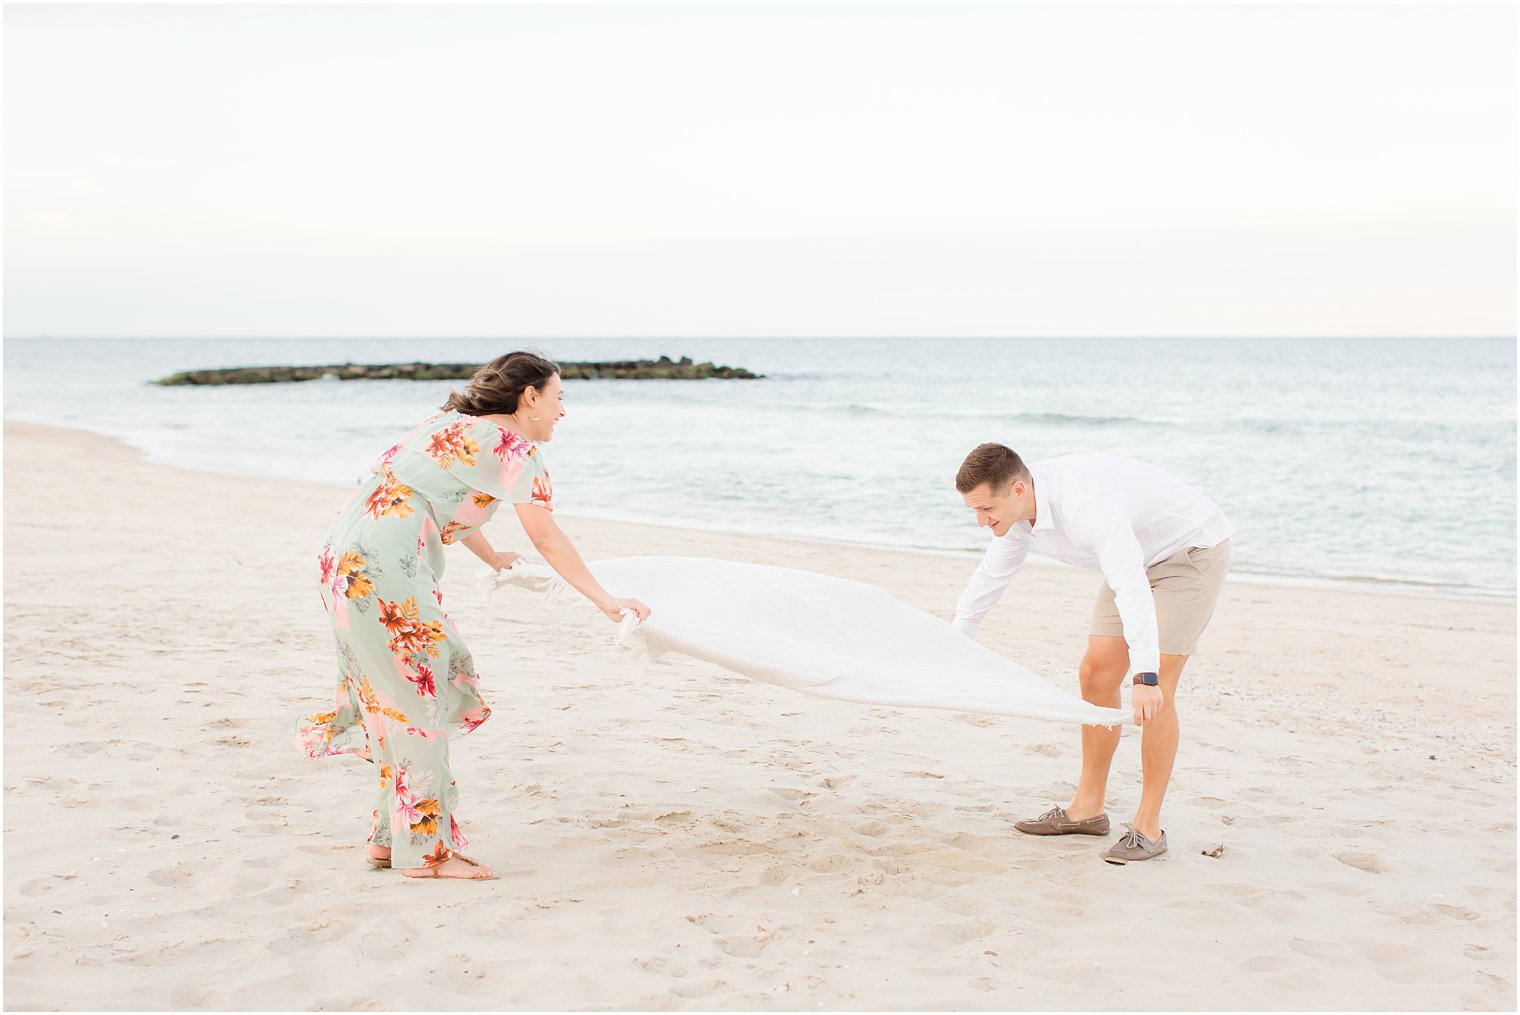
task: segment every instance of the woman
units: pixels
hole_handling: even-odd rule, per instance
[[[467,845],[455,815],[457,791],[448,762],[448,732],[473,730],[491,715],[478,692],[479,676],[454,623],[443,610],[439,580],[444,570],[443,546],[458,542],[495,570],[509,567],[520,555],[495,550],[479,529],[505,501],[511,503],[535,548],[558,573],[616,622],[627,609],[646,619],[650,609],[638,600],[612,597],[598,583],[552,517],[550,480],[534,442],[547,442],[565,413],[557,365],[538,354],[514,351],[478,369],[465,393],[454,392],[442,409],[381,456],[371,476],[334,520],[318,558],[320,591],[337,641],[339,675],[333,710],[307,717],[298,726],[298,744],[312,757],[352,753],[378,764],[378,793],[368,851],[371,865],[400,868],[407,877],[494,878],[491,869],[454,851]]]

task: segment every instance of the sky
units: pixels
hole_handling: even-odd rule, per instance
[[[1512,5],[280,5],[6,5],[4,9],[4,330],[5,336],[628,336],[1515,335],[1516,325],[1516,14]]]

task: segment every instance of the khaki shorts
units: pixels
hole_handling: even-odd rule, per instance
[[[1151,566],[1145,571],[1153,594],[1158,628],[1159,650],[1164,655],[1193,656],[1199,638],[1211,617],[1228,568],[1230,554],[1229,541],[1225,540],[1212,548],[1189,548]],[[1101,589],[1092,613],[1091,635],[1123,637],[1124,633],[1113,590],[1105,584]]]

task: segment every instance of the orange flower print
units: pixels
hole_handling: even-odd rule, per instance
[[[367,677],[361,675],[358,695],[361,706],[365,712],[372,715],[380,714],[407,725],[412,721],[399,709],[382,704],[375,689]],[[384,740],[382,735],[381,740],[382,745]]]
[[[373,592],[373,581],[363,570],[366,562],[362,555],[354,551],[344,552],[337,564],[334,585],[335,592],[341,586],[346,597],[351,600],[364,598]]]
[[[497,498],[489,494],[481,492],[475,492],[472,499],[475,506],[483,509],[489,507],[491,504],[496,502]]]
[[[429,658],[436,658],[441,654],[437,644],[446,638],[441,621],[425,621],[418,624],[392,639],[392,651],[407,655],[416,655],[425,653]]]
[[[532,502],[552,511],[552,487],[546,475],[542,477],[534,477],[531,498]]]
[[[472,466],[476,464],[475,456],[479,450],[479,446],[464,432],[466,424],[457,422],[432,434],[426,452],[429,456],[434,458],[443,468],[449,468],[456,460],[462,464]]]
[[[424,866],[430,868],[440,866],[452,858],[452,853],[439,838],[432,853],[425,855],[423,859]]]
[[[410,623],[404,611],[404,604],[389,602],[379,598],[379,622],[393,635],[408,628]]]
[[[378,620],[393,635],[387,646],[394,655],[411,656],[424,653],[431,658],[439,655],[437,644],[446,638],[440,620],[421,621],[415,597],[410,597],[399,604],[381,599]]]
[[[431,836],[438,834],[438,820],[441,815],[441,808],[438,800],[434,799],[416,801],[415,808],[420,815],[419,819],[409,826],[412,833]]]
[[[446,545],[451,545],[455,540],[457,533],[467,528],[467,526],[456,521],[450,521],[441,529],[439,534],[441,542]]]
[[[383,517],[410,518],[416,512],[409,502],[414,491],[408,486],[400,482],[388,466],[383,467],[380,481],[366,501],[365,510],[372,519],[378,520]]]
[[[371,594],[374,590],[373,584],[369,576],[361,572],[350,576],[346,593],[347,598],[351,600],[364,598]]]

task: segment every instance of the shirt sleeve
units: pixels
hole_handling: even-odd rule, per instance
[[[1113,591],[1129,651],[1131,672],[1157,672],[1159,668],[1159,641],[1154,599],[1145,570],[1143,553],[1121,497],[1112,494],[1091,496],[1080,503],[1072,513],[1068,529],[1069,535],[1093,548],[1106,582]]]
[[[490,423],[481,422],[471,426],[458,424],[433,434],[425,451],[461,483],[494,499],[514,504],[536,504],[552,511],[552,486],[540,451],[535,445],[516,434]]]
[[[1028,553],[1029,541],[1026,534],[1011,532],[1004,536],[994,538],[957,602],[953,629],[974,639],[985,616],[998,601],[1021,567]]]

